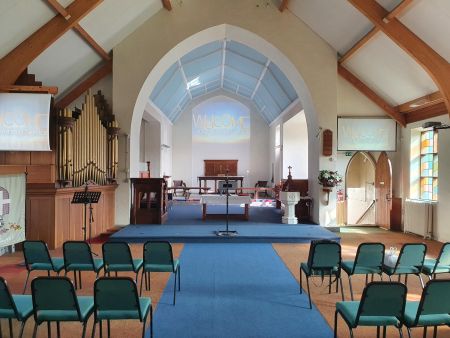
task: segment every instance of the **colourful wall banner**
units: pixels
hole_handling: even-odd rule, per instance
[[[9,175],[0,175],[0,247],[6,247],[21,242],[25,241],[25,206],[26,184],[26,179],[25,174],[13,174]]]

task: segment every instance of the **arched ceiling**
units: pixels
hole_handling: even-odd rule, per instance
[[[254,49],[232,40],[225,40],[212,42],[195,49],[178,59],[163,75],[150,95],[150,100],[174,123],[190,101],[202,95],[221,89],[238,95],[252,101],[263,118],[269,123],[275,119],[293,102],[298,98],[297,93],[287,78],[275,63]]]

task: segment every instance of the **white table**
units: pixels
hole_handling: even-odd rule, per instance
[[[203,210],[202,216],[202,220],[206,220],[207,215],[210,217],[213,216],[217,216],[222,217],[226,215],[222,214],[207,214],[207,207],[208,204],[213,205],[226,205],[226,195],[215,195],[209,194],[211,195],[202,195],[199,202],[203,205],[202,212]],[[249,206],[251,202],[250,196],[246,196],[230,195],[228,198],[228,205],[239,205],[244,204],[244,214],[230,214],[229,216],[236,218],[242,218],[245,220],[249,220]]]

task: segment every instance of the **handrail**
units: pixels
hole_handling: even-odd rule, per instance
[[[372,207],[373,206],[375,205],[375,200],[372,201],[372,202],[363,213],[355,223],[355,224],[359,224],[363,218],[364,218]]]

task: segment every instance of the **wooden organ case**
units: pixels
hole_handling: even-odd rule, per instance
[[[95,96],[88,92],[81,109],[52,111],[52,119],[50,124],[52,132],[50,152],[0,152],[0,173],[27,172],[26,211],[26,238],[30,240],[44,240],[51,249],[62,246],[65,240],[83,240],[83,225],[89,223],[89,212],[84,220],[84,206],[79,204],[71,204],[72,198],[75,192],[88,190],[101,192],[101,197],[98,204],[93,204],[93,219],[91,233],[93,238],[115,225],[115,196],[118,155],[118,125],[100,91]]]

